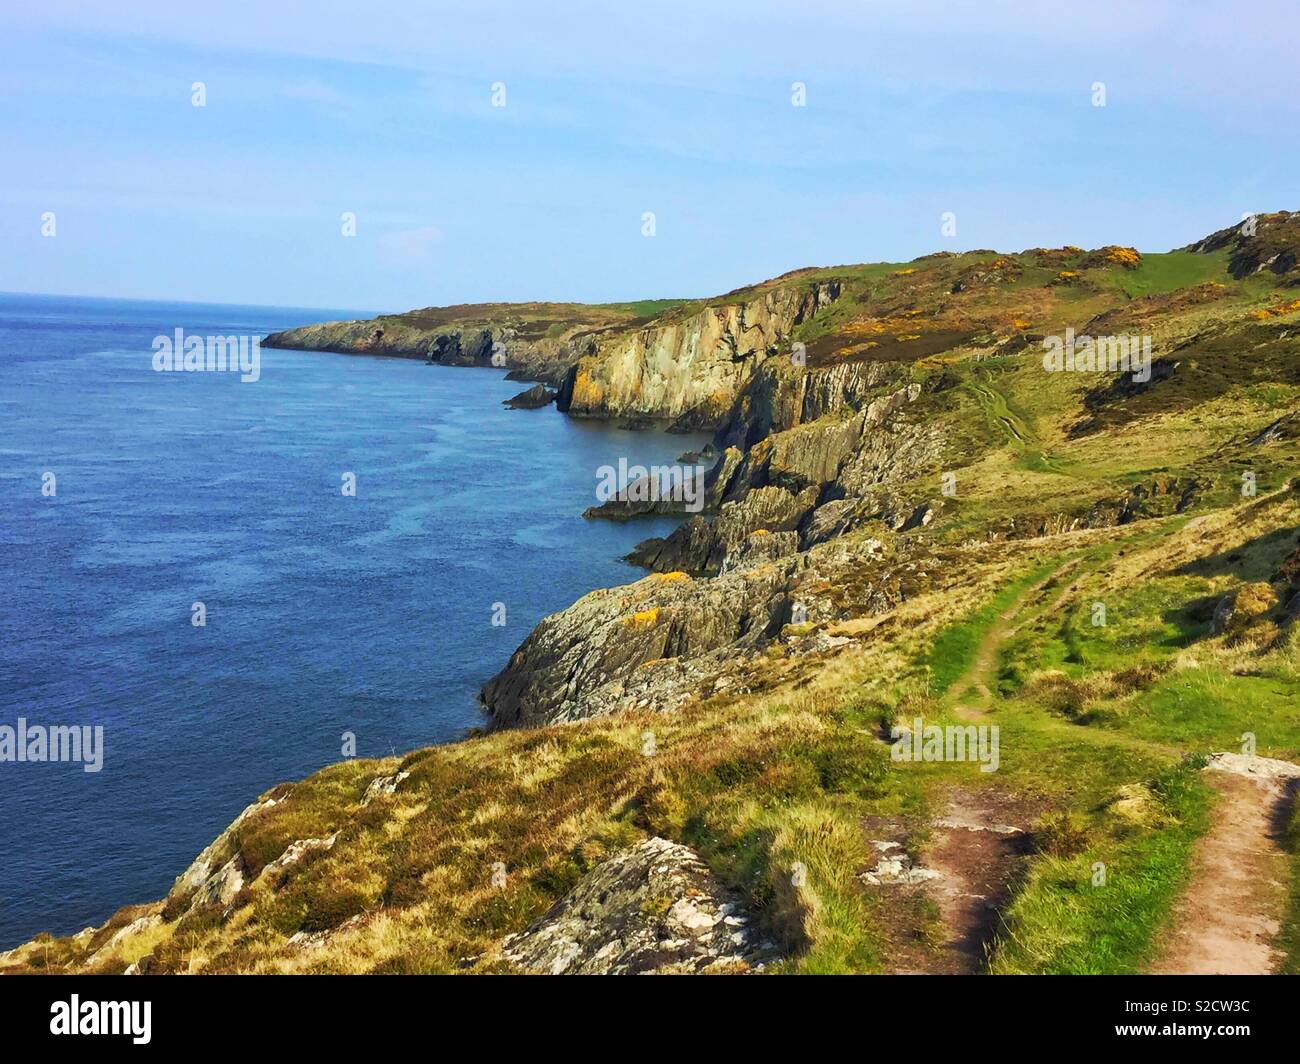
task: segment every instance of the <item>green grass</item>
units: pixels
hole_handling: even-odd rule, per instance
[[[623,311],[638,319],[646,319],[654,317],[675,307],[685,305],[692,301],[681,299],[647,299],[636,301],[599,305],[607,309]]]
[[[1199,763],[1190,760],[1161,774],[1151,782],[1162,814],[1172,821],[1157,828],[1129,827],[1101,822],[1093,828],[1098,840],[1082,854],[1067,858],[1044,856],[1033,862],[1024,887],[1004,915],[1004,925],[992,954],[990,969],[994,974],[1118,974],[1142,971],[1150,964],[1158,947],[1157,933],[1166,925],[1174,901],[1186,881],[1191,847],[1207,827],[1214,793],[1199,778]]]
[[[1034,434],[1021,417],[1010,409],[1006,396],[996,389],[986,374],[976,372],[966,385],[990,422],[1004,435],[1005,442],[1017,448],[1034,438]]]
[[[1259,755],[1295,758],[1300,751],[1300,685],[1277,676],[1257,675],[1235,675],[1214,667],[1175,671],[1138,696],[1133,704],[1112,716],[1102,715],[1099,720],[1103,725],[1122,728],[1129,734],[1152,741],[1175,742],[1186,748],[1210,752],[1217,750],[1239,750],[1246,732],[1255,735]]]
[[[1205,630],[1208,623],[1190,618],[1183,607],[1194,597],[1205,594],[1205,581],[1193,578],[1152,582],[1123,594],[1109,588],[1097,588],[1091,595],[1085,580],[1075,606],[1055,631],[1048,628],[1035,652],[1038,667],[1058,667],[1075,677],[1098,671],[1127,668],[1140,663],[1163,662]],[[1104,608],[1104,624],[1093,624],[1101,619]]]
[[[1293,796],[1288,820],[1283,835],[1283,844],[1290,857],[1291,878],[1286,917],[1277,944],[1284,957],[1279,974],[1300,975],[1300,798]]]
[[[1226,279],[1227,253],[1221,252],[1212,254],[1173,251],[1165,253],[1144,253],[1140,265],[1134,270],[1117,269],[1112,272],[1113,283],[1129,298],[1147,295],[1162,294],[1210,281]]]
[[[1240,749],[1245,731],[1255,735],[1259,754],[1294,758],[1300,751],[1300,677],[1294,670],[1262,660],[1241,674],[1218,666],[1174,669],[1177,653],[1209,635],[1209,613],[1221,594],[1205,576],[1177,573],[1154,576],[1127,590],[1107,586],[1104,562],[1119,545],[1097,555],[1087,569],[1071,576],[1079,589],[1066,616],[1044,616],[1026,624],[1005,644],[998,686],[1001,693],[1037,695],[1049,712],[1068,708],[1067,715],[1081,724],[1116,730],[1143,742],[1167,744],[1198,752]],[[1026,688],[1036,672],[1056,670],[1067,678],[1050,692]],[[1267,559],[1243,555],[1241,576],[1259,580],[1271,566]],[[1093,625],[1095,603],[1105,606],[1105,626]],[[1158,534],[1166,534],[1186,523],[1181,517],[1163,525]],[[1109,686],[1095,683],[1098,676],[1115,679]],[[1132,550],[1137,544],[1130,539],[1124,547]]]

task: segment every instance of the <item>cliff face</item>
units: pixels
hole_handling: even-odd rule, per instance
[[[639,696],[689,691],[696,677],[690,662],[717,649],[752,645],[778,628],[790,569],[769,567],[762,572],[706,583],[691,580],[685,573],[656,574],[625,587],[592,592],[567,609],[542,620],[500,673],[483,687],[481,696],[493,728],[528,727],[600,716],[636,705]]]
[[[727,415],[737,394],[758,365],[787,341],[792,331],[838,298],[842,286],[836,280],[811,283],[770,283],[734,300],[672,306],[640,305],[509,304],[438,308],[365,320],[319,323],[270,335],[264,342],[269,347],[420,358],[449,365],[480,366],[503,364],[518,378],[539,380],[559,386],[558,408],[578,417],[669,420],[683,431],[717,427]]]
[[[263,342],[270,347],[426,359],[448,365],[469,366],[501,365],[511,370],[511,377],[559,384],[569,367],[607,333],[642,326],[678,304],[676,300],[613,304],[533,303],[469,304],[427,308],[362,320],[319,323],[272,334]]]
[[[942,428],[924,418],[907,418],[905,409],[922,397],[920,382],[904,383],[898,370],[871,363],[847,364],[796,373],[774,358],[757,371],[738,396],[716,437],[723,450],[706,479],[706,505],[713,518],[691,517],[666,538],[645,540],[627,559],[655,571],[716,572],[736,567],[742,558],[775,557],[805,549],[873,519],[896,531],[905,527],[922,501],[913,484],[936,470],[945,450]]]
[[[868,580],[860,569],[892,556],[900,573],[936,530],[966,522],[968,542],[1006,541],[1106,528],[1186,510],[1204,493],[1206,480],[1189,467],[1175,492],[1072,479],[1063,480],[1046,455],[1056,424],[1043,435],[1015,409],[1039,406],[1048,388],[1073,435],[1084,439],[1101,425],[1188,407],[1211,393],[1215,361],[1230,362],[1243,319],[1260,335],[1254,350],[1289,341],[1275,319],[1294,313],[1300,304],[1266,295],[1266,310],[1246,310],[1262,297],[1211,279],[1241,273],[1228,251],[1264,247],[1262,263],[1285,266],[1289,216],[1264,216],[1258,236],[1242,237],[1233,229],[1173,257],[1194,284],[1143,297],[1143,326],[1202,359],[1197,383],[1156,375],[1149,386],[1097,392],[1098,381],[1128,383],[1122,374],[1063,381],[1044,373],[1030,324],[1051,335],[1134,306],[1127,289],[1134,277],[1159,285],[1167,264],[1112,248],[933,256],[892,272],[834,270],[835,282],[783,277],[740,300],[708,306],[603,338],[568,372],[560,402],[575,416],[668,415],[683,423],[714,425],[717,460],[705,479],[705,513],[688,515],[672,534],[640,543],[627,559],[666,578],[594,594],[542,622],[481,694],[495,729],[571,721],[639,707],[670,708],[704,690],[776,639],[795,615],[820,610],[823,622],[844,616],[809,589],[810,572],[834,588],[846,577],[883,609],[897,602],[904,587],[887,570]],[[969,469],[1001,447],[1016,455],[1016,473],[992,477],[981,498],[971,498]],[[776,352],[806,339],[806,366]],[[608,504],[594,516],[635,515],[636,505]],[[1286,375],[1281,363],[1257,355],[1257,371]],[[1204,288],[1219,293],[1212,299],[1185,297]],[[1085,424],[1076,422],[1081,407],[1095,412]],[[1223,315],[1225,299],[1238,317]]]
[[[858,410],[880,393],[882,388],[907,376],[905,368],[893,363],[869,361],[848,362],[800,371],[785,361],[773,359],[759,366],[739,393],[717,430],[715,442],[719,450],[734,447],[744,451],[775,432],[781,432],[832,414]]]
[[[735,397],[759,365],[779,349],[794,331],[839,297],[842,285],[836,279],[811,283],[769,282],[738,298],[690,304],[493,304],[430,309],[363,320],[321,323],[275,333],[263,342],[269,347],[426,359],[443,364],[467,366],[505,365],[515,378],[540,380],[559,387],[558,408],[576,417],[668,420],[684,431],[717,427],[729,414]]]
[[[826,543],[872,520],[882,529],[903,530],[920,522],[924,496],[915,483],[934,469],[943,450],[943,435],[934,427],[904,419],[905,409],[922,395],[918,382],[877,396],[856,411],[844,401],[846,375],[835,374],[837,386],[815,389],[809,411],[831,410],[819,419],[768,435],[743,454],[735,447],[723,452],[711,474],[706,497],[717,509],[712,519],[693,515],[666,539],[647,540],[628,558],[657,574],[621,588],[596,591],[540,623],[480,695],[494,728],[528,727],[585,719],[638,707],[670,708],[707,690],[793,622],[828,621],[898,605],[910,584],[904,562],[881,563],[884,547],[879,539]],[[863,598],[851,604],[824,594],[851,573]],[[720,574],[704,581],[687,575],[705,572]],[[824,407],[828,394],[840,397]]]
[[[717,427],[727,415],[738,392],[762,361],[774,354],[796,328],[839,297],[841,286],[836,282],[772,287],[746,300],[705,306],[693,313],[597,339],[592,350],[568,370],[558,402],[561,409],[577,417],[639,417],[672,420],[681,431]]]

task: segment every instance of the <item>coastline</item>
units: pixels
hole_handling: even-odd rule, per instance
[[[1044,953],[1025,948],[1074,881],[1047,874],[1061,860],[1138,869],[1113,889],[1147,915],[1104,970],[1144,971],[1209,824],[1217,766],[1260,703],[1238,663],[1247,657],[1274,679],[1288,675],[1300,565],[1286,531],[1300,524],[1300,439],[1293,410],[1234,392],[1229,416],[1216,406],[1249,348],[1251,371],[1284,388],[1295,358],[1286,259],[1278,278],[1232,272],[1256,239],[1227,229],[1193,248],[1149,255],[1118,247],[963,253],[793,275],[614,326],[555,319],[508,354],[528,315],[417,334],[426,350],[468,366],[500,353],[559,381],[559,411],[569,418],[624,417],[711,428],[713,450],[698,514],[669,505],[649,512],[678,521],[671,533],[636,545],[641,578],[592,591],[541,619],[480,691],[490,721],[485,733],[379,760],[347,760],[266,792],[188,866],[164,901],[123,909],[101,928],[42,944],[59,970],[150,972],[1061,971],[1103,964],[1088,947],[1114,913],[1109,900],[1072,891],[1071,936]],[[1141,380],[1048,371],[1038,350],[1081,318],[1091,334],[1150,329],[1153,370]],[[1180,682],[1244,688],[1188,741],[1166,708]],[[1273,716],[1267,738],[1247,762],[1288,771],[1300,733]],[[291,331],[343,330],[362,354],[385,353],[372,323],[344,322]],[[1160,434],[1164,463],[1122,443],[1136,430]],[[1293,215],[1267,215],[1269,242],[1295,237]],[[634,518],[646,502],[633,495],[601,517]],[[0,957],[8,968],[38,961],[31,943]],[[898,904],[898,887],[921,888],[914,904]],[[1213,449],[1199,426],[1221,416]],[[988,897],[996,919],[961,898]],[[892,757],[903,735],[913,756]]]

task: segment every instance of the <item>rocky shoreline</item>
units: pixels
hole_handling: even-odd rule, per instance
[[[556,406],[569,416],[595,418],[653,417],[661,424],[714,427],[713,463],[705,475],[703,514],[689,515],[674,501],[608,502],[585,515],[629,520],[644,514],[679,514],[687,519],[669,537],[640,543],[627,559],[657,575],[623,588],[597,591],[540,623],[480,694],[491,728],[529,727],[604,715],[632,705],[672,707],[688,692],[712,681],[733,659],[757,652],[797,614],[829,620],[836,612],[799,587],[832,577],[846,561],[842,551],[805,553],[870,521],[883,521],[898,532],[909,529],[927,500],[902,487],[936,469],[943,437],[908,420],[906,410],[923,398],[923,386],[895,368],[869,362],[809,369],[778,353],[793,329],[839,297],[838,283],[798,284],[607,337],[565,368]],[[364,341],[366,328],[350,323],[297,330],[291,341],[365,353],[403,351],[414,358],[421,346],[440,363],[485,364],[496,336],[510,336],[509,329],[484,330],[472,338],[385,333],[378,345]],[[547,389],[539,384],[507,404],[539,407],[550,401]],[[512,366],[535,366],[536,349],[511,343]],[[874,559],[882,548],[874,537],[852,557]],[[275,334],[265,344],[286,347],[286,334]]]
[[[421,358],[453,366],[507,365],[511,376],[543,381],[506,403],[528,409],[554,403],[566,416],[605,419],[632,428],[713,429],[700,513],[688,513],[682,501],[629,494],[588,509],[583,516],[624,521],[647,515],[683,517],[670,536],[643,540],[625,559],[654,575],[620,588],[598,590],[541,621],[479,694],[491,731],[572,722],[637,708],[668,709],[730,677],[792,626],[827,625],[861,614],[862,604],[819,593],[868,567],[879,571],[869,609],[883,611],[898,605],[917,563],[918,537],[945,509],[944,495],[933,488],[955,444],[936,415],[954,400],[955,377],[895,358],[827,358],[794,337],[818,334],[818,317],[845,297],[845,282],[795,273],[715,300],[671,306],[650,320],[594,325],[573,308],[547,305],[453,308],[455,315],[323,324],[271,335],[265,345]],[[1105,527],[1190,502],[1185,482],[1172,497],[1158,486],[1066,511],[1025,514],[989,538],[1020,538],[1079,528]],[[1001,281],[1005,272],[954,266],[934,255],[933,266],[955,276],[951,291],[968,297]],[[1011,349],[1016,346],[960,327],[935,330],[956,350]],[[1119,260],[1102,249],[1081,259],[1105,270]]]

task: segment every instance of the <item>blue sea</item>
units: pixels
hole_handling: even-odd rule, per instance
[[[669,462],[705,438],[623,430],[543,411],[506,410],[500,403],[526,386],[496,370],[427,366],[417,361],[262,349],[260,380],[244,384],[237,373],[155,373],[152,341],[181,327],[187,334],[256,335],[315,321],[366,316],[366,312],[0,295],[0,724],[103,726],[103,768],[94,774],[68,763],[0,763],[0,949],[45,930],[64,935],[102,921],[121,905],[163,897],[176,874],[261,791],[341,759],[345,732],[354,734],[358,757],[387,755],[458,738],[482,720],[475,695],[540,619],[591,590],[642,576],[618,560],[636,541],[671,529],[671,519],[619,524],[583,520],[602,464]],[[505,605],[505,626],[491,624],[497,602]],[[342,493],[348,473],[355,475],[355,497]]]

